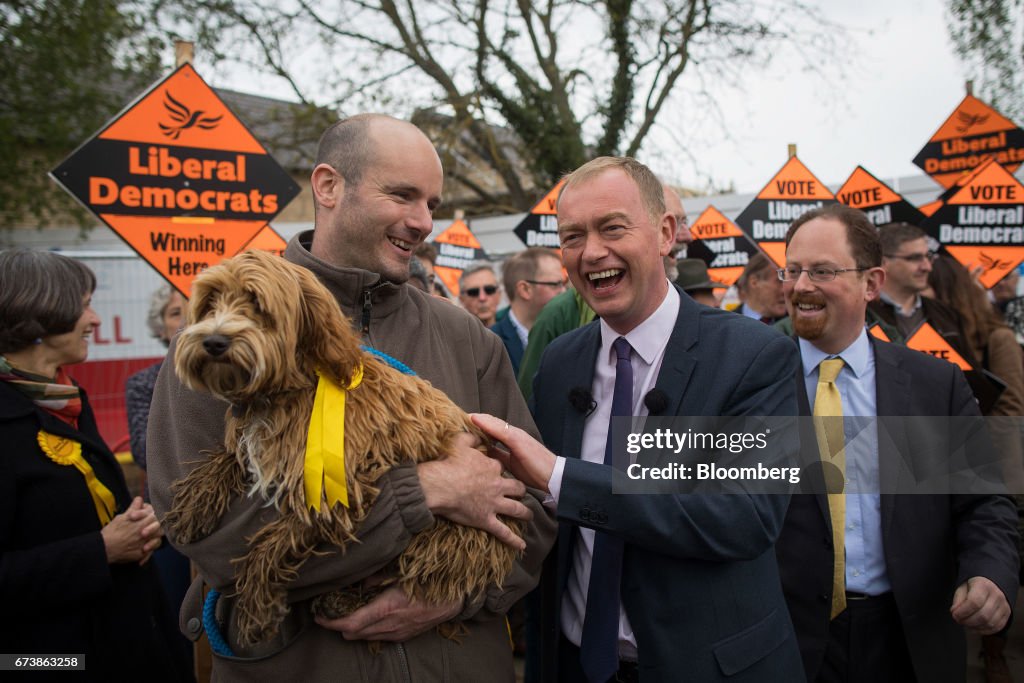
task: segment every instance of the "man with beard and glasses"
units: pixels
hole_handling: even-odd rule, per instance
[[[879,294],[886,276],[876,229],[862,212],[837,203],[806,213],[793,223],[787,235],[786,267],[778,270],[803,363],[796,379],[799,414],[841,419],[820,421],[819,431],[803,438],[804,461],[816,463],[818,480],[808,479],[813,492],[793,496],[776,549],[785,596],[797,633],[808,681],[936,681],[963,682],[966,667],[964,627],[986,634],[999,632],[1007,625],[1017,588],[1016,509],[1005,495],[939,493],[891,496],[897,471],[907,463],[925,460],[944,468],[950,460],[953,448],[926,436],[905,417],[899,424],[906,438],[891,437],[886,416],[979,416],[978,405],[957,365],[874,338],[865,332],[865,307]],[[949,419],[929,421],[928,426],[950,424]]]

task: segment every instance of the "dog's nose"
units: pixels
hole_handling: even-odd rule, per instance
[[[230,339],[221,334],[213,334],[204,338],[203,343],[205,350],[212,356],[219,356],[226,352],[230,345]]]

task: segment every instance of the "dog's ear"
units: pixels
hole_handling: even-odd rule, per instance
[[[205,317],[216,293],[221,280],[220,276],[224,268],[218,265],[205,270],[193,280],[188,303],[186,325],[192,325]]]
[[[296,268],[303,296],[302,318],[299,339],[299,348],[310,355],[318,368],[327,372],[338,382],[348,384],[355,367],[359,364],[361,355],[359,338],[342,312],[336,300],[311,272],[304,268]]]

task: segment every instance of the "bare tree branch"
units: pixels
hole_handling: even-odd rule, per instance
[[[638,154],[676,92],[702,87],[702,77],[739,84],[784,46],[793,46],[808,64],[842,39],[842,32],[822,21],[821,13],[797,0],[427,0],[287,0],[177,0],[174,27],[192,23],[219,59],[262,64],[303,101],[341,101],[347,110],[369,106],[407,115],[433,102],[433,115],[419,117],[439,147],[446,147],[448,177],[483,206],[505,202],[525,210],[563,174],[598,154]],[[681,148],[672,156],[686,159]],[[1001,0],[1010,5],[1024,0]]]

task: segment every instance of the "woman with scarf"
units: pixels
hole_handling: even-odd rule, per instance
[[[96,277],[82,263],[55,253],[17,249],[0,253],[0,480],[0,598],[5,618],[0,621],[0,638],[4,652],[22,655],[57,655],[85,662],[77,680],[189,680],[190,674],[171,644],[176,629],[148,560],[163,538],[152,508],[139,498],[131,499],[117,461],[100,436],[86,395],[67,375],[63,367],[86,360],[89,339],[100,321],[90,305]]]

